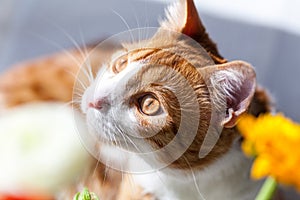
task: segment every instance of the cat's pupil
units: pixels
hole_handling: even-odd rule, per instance
[[[160,104],[159,102],[153,95],[149,94],[143,97],[142,98],[140,102],[141,102],[140,104],[140,108],[142,112],[143,113],[147,115],[154,115],[158,113],[160,109]]]

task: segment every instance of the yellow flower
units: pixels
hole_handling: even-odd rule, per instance
[[[274,177],[278,182],[289,185],[293,185],[300,191],[300,172],[299,168],[300,164],[300,125],[295,123],[289,119],[285,118],[282,114],[273,115],[269,114],[259,116],[258,119],[251,115],[244,115],[239,122],[237,127],[245,139],[242,145],[242,149],[247,155],[256,156],[251,172],[251,176],[256,179],[262,178],[268,176]]]

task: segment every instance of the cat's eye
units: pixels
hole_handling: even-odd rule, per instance
[[[112,69],[114,73],[118,73],[125,69],[127,65],[128,60],[127,55],[126,55],[119,57],[113,64]]]
[[[148,94],[139,99],[139,103],[140,111],[144,114],[152,116],[158,114],[161,110],[160,102],[158,100],[154,95]]]

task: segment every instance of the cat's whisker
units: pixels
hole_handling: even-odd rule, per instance
[[[81,88],[73,88],[72,94],[73,96],[72,95],[73,100],[80,101],[82,101],[83,94],[85,90]]]
[[[136,21],[138,28],[138,34],[139,38],[138,39],[137,44],[139,44],[144,40],[142,39],[146,39],[148,38],[148,34],[147,27],[149,27],[148,12],[147,5],[147,1],[143,1],[145,2],[144,7],[145,5],[144,9],[145,7],[144,11],[146,15],[146,21],[145,19],[144,24],[142,27],[138,20],[137,15],[136,17],[136,12],[135,14],[134,12]],[[147,37],[144,37],[145,36]]]
[[[83,66],[82,64],[81,70],[87,78],[90,84],[91,83],[94,81],[94,76],[91,69],[92,68],[91,66],[91,62],[89,58],[87,58],[87,60],[84,64]],[[89,63],[86,63],[87,62]]]
[[[127,142],[128,140],[138,152],[142,152],[141,151],[137,146],[131,139],[127,134],[123,133],[120,127],[118,126],[120,125],[116,125],[116,128],[119,133],[123,138],[125,143],[126,143],[127,147],[128,148],[129,148]]]
[[[124,149],[124,148],[119,140],[117,140],[116,136],[113,134],[111,134],[111,135],[113,139],[113,141],[115,141],[117,147],[123,149]],[[122,174],[122,183],[123,181],[123,171],[124,171],[123,167],[123,163],[120,163],[121,170]]]
[[[77,87],[73,89],[73,94],[79,96],[77,97],[82,97],[85,90],[84,88],[79,88]]]
[[[82,101],[74,99],[68,102],[67,103],[67,104],[80,103]]]
[[[149,22],[147,20],[147,23],[145,27],[146,27],[145,30],[146,35],[145,38],[148,38],[149,36]]]
[[[76,48],[77,50],[80,54],[82,59],[84,60],[85,58],[89,59],[89,54],[86,46],[84,41],[83,40],[82,35],[81,33],[81,38],[83,45],[83,50],[82,48],[76,40],[67,32],[61,27],[57,24],[56,23],[52,23],[53,27],[54,26],[62,32]],[[77,60],[77,62],[76,62],[79,68],[82,68],[82,63],[78,61],[79,60],[75,58],[74,61]],[[90,81],[91,82],[93,80],[92,75],[91,73],[88,77],[88,74],[87,77]],[[88,60],[89,64],[90,66],[90,60]],[[70,54],[67,50],[66,52],[69,54]]]
[[[77,101],[73,100],[71,101],[67,103],[65,103],[69,106],[79,106],[80,108],[81,102],[82,101]]]
[[[107,162],[107,160],[104,164],[103,162],[104,166],[104,171],[103,178],[102,182],[105,183],[106,181],[107,176],[109,167],[108,168]],[[101,161],[98,159],[97,160],[97,161],[93,171],[92,175],[94,178],[97,174],[96,173],[98,169],[99,165]],[[101,141],[102,144],[105,145],[107,144],[105,141]],[[101,149],[99,149],[99,156],[101,156]]]
[[[75,84],[76,82],[80,84],[81,88],[81,90],[82,88],[84,92],[86,90],[88,86],[86,85],[85,84],[82,80],[81,80],[75,75],[70,71],[67,71],[66,69],[66,73],[71,74],[69,75],[73,76],[74,80],[75,78]],[[77,87],[73,88],[76,89],[80,89]]]
[[[81,30],[80,31],[80,35],[81,41],[83,44],[83,50],[87,56],[86,59],[87,57],[87,67],[90,79],[90,84],[93,80],[94,82],[94,76],[92,71],[92,67],[90,66],[92,66],[90,58],[88,55],[89,55],[87,46],[85,45],[86,43],[84,40],[83,34]]]
[[[64,104],[66,107],[74,105],[80,105],[81,102],[80,101],[76,101],[72,100],[72,101],[67,102]]]
[[[108,164],[107,166],[108,161],[106,159],[104,164],[105,166],[104,173],[103,182],[105,182],[107,176],[108,170]],[[102,141],[103,146],[104,145],[107,145],[107,142],[106,141]],[[99,149],[99,158],[101,156],[101,149]],[[97,163],[98,165],[98,161],[99,163],[100,161],[101,160],[97,159]],[[96,168],[95,169],[96,171]],[[95,174],[95,171],[94,172]]]
[[[82,102],[82,97],[76,93],[73,93],[73,99],[70,101],[74,103],[81,104]]]
[[[84,65],[82,70],[84,70],[85,74],[87,77],[90,83],[92,83],[94,80],[95,79],[93,74],[92,69],[90,58],[88,56],[87,60],[88,64],[87,62],[85,66]]]
[[[127,150],[129,150],[129,146],[125,138],[123,133],[119,130],[119,133],[123,139],[127,148]]]
[[[131,31],[131,28],[124,18],[124,17],[121,16],[117,11],[113,10],[112,9],[113,13],[115,13],[118,17],[119,15],[119,17],[125,25],[127,27],[128,31],[130,33],[131,39],[132,44],[135,40],[134,39],[134,37]]]
[[[140,43],[141,39],[141,33],[140,26],[137,16],[135,12],[133,12],[135,17],[136,25],[137,23],[138,37],[138,41],[136,42]]]
[[[202,200],[206,200],[202,194],[199,187],[197,183],[196,177],[192,168],[189,162],[188,163],[188,159],[184,156],[183,157],[190,169],[194,183],[197,191],[199,195],[199,198],[200,196]]]
[[[120,134],[123,139],[127,148],[128,151],[129,149],[129,147],[127,142],[126,141],[125,137],[124,137],[122,132],[117,123],[116,126],[115,125],[117,132],[118,130],[119,136]],[[114,118],[116,117],[114,111],[112,114]]]
[[[167,185],[166,181],[162,178],[159,172],[159,170],[156,170],[155,172],[160,181],[164,184],[162,185]],[[154,167],[155,167],[155,166],[154,165]]]
[[[78,81],[79,85],[80,86],[75,86],[73,89],[73,94],[80,95],[78,96],[82,97],[87,88],[87,86],[83,85],[85,84],[80,81]]]
[[[63,104],[67,107],[72,105],[73,104],[75,103],[72,101],[68,102]]]
[[[149,27],[149,19],[148,10],[149,10],[147,6],[149,5],[147,5],[148,1],[146,0],[143,2],[145,3],[144,6],[144,10],[146,18],[144,26],[147,27]]]
[[[133,194],[136,193],[137,188],[136,185],[136,184],[134,180],[133,176],[129,176],[131,175],[127,176],[130,187],[130,189]]]
[[[148,38],[149,36],[149,28],[148,30],[149,26],[149,18],[147,6],[147,1],[145,1],[145,14],[146,18],[144,22],[145,36],[145,38]]]
[[[65,55],[72,59],[72,61],[74,61],[79,68],[81,65],[81,63],[79,59],[75,57],[72,53],[69,52],[71,51],[66,50],[66,48],[62,46],[58,43],[54,41],[49,39],[50,38],[46,38],[46,37],[39,34],[32,32],[28,32],[32,35],[36,37],[41,39],[42,40],[55,47]]]
[[[73,102],[70,101],[70,102],[63,103],[61,106],[62,109],[64,109],[71,106]]]
[[[142,152],[137,146],[130,138],[127,134],[123,134],[134,147],[138,152]]]
[[[121,143],[116,137],[113,133],[113,138],[115,142],[116,142],[118,147],[122,149],[124,149]]]
[[[81,99],[83,98],[79,97],[74,96],[77,94],[73,94],[73,98],[72,102],[74,103],[81,104],[82,103]]]
[[[99,166],[99,160],[97,160],[96,164],[93,171],[92,176],[96,176],[97,169]]]
[[[54,23],[51,25],[53,25],[58,29],[68,38],[71,43],[72,41],[73,46],[74,44],[76,48],[79,52],[81,54],[82,58],[86,58],[88,55],[88,53],[82,50],[81,44],[80,46],[79,43],[65,30],[60,26],[58,24]]]
[[[121,146],[115,136],[115,134],[108,134],[109,138],[110,141],[114,141],[116,146],[119,148],[121,148]],[[106,130],[106,127],[105,128]],[[105,130],[104,129],[104,131],[105,131]]]
[[[106,157],[105,160],[105,164],[104,162],[105,166],[105,176],[103,177],[104,181],[104,183],[107,176],[109,166],[110,168],[111,162],[110,164],[111,157]],[[112,144],[109,144],[109,142],[103,140],[103,142],[102,140],[103,145],[108,145],[108,146]],[[109,141],[113,141],[113,138],[109,133],[108,138],[109,136]],[[100,152],[99,153],[100,158],[101,156],[101,152]],[[100,150],[101,151],[101,148]]]

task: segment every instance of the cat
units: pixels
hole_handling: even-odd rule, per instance
[[[253,181],[248,177],[252,161],[243,155],[240,149],[240,137],[235,127],[238,117],[247,111],[255,115],[270,110],[267,104],[257,106],[255,101],[256,82],[254,68],[249,64],[242,61],[235,61],[227,62],[219,53],[216,46],[209,37],[198,16],[193,0],[183,0],[170,6],[167,10],[167,19],[161,22],[161,26],[151,39],[131,44],[123,44],[119,54],[102,67],[106,68],[100,72],[87,88],[82,96],[81,109],[86,116],[86,121],[91,132],[99,138],[100,147],[99,151],[105,164],[117,168],[113,165],[120,165],[122,171],[138,172],[143,174],[127,174],[132,181],[141,188],[143,194],[150,194],[155,199],[163,200],[224,199],[253,199],[261,186],[260,182]],[[205,52],[190,40],[190,37],[204,48]],[[201,156],[202,146],[206,152]],[[124,154],[120,148],[127,149]],[[132,155],[126,151],[136,152]],[[145,156],[139,153],[150,153]],[[260,93],[257,89],[256,96]],[[115,159],[113,154],[118,155]]]
[[[141,169],[152,169],[152,173],[133,174],[106,167],[92,158],[86,171],[73,187],[61,193],[57,199],[71,199],[80,187],[85,186],[99,195],[100,199],[156,199],[160,200],[199,199],[254,199],[261,184],[250,179],[249,175],[251,160],[245,157],[240,150],[241,139],[235,126],[240,114],[247,112],[255,116],[271,110],[270,100],[266,92],[256,86],[255,73],[251,65],[242,61],[229,62],[221,56],[215,44],[208,35],[198,15],[197,10],[192,0],[182,0],[169,6],[166,12],[167,19],[162,21],[157,33],[149,40],[131,44],[124,44],[121,56],[107,63],[107,70],[102,70],[97,67],[106,64],[101,61],[102,50],[96,50],[91,59],[92,73],[96,78],[84,89],[78,106],[86,116],[88,127],[104,142],[99,145],[104,158],[116,157],[117,164],[123,167],[127,166],[129,171],[135,171],[137,166]],[[76,73],[85,58],[77,51],[70,51],[71,58],[78,58],[77,62],[62,54],[28,63],[26,68],[21,67],[0,77],[0,99],[4,107],[14,106],[31,101],[55,100],[68,102],[72,100],[73,83],[76,79],[65,70]],[[200,156],[200,149],[211,130],[218,130],[219,126],[223,128],[215,144],[204,155]],[[152,157],[139,156],[137,148],[144,152],[159,150],[168,145],[175,138],[177,138],[171,147]],[[115,146],[122,142],[126,151],[136,153],[126,159],[111,155],[120,153],[120,148]],[[189,132],[195,132],[194,139],[189,136]],[[84,76],[80,76],[85,85]],[[17,76],[24,79],[15,80]],[[174,155],[177,151],[183,154]],[[190,143],[184,144],[191,139]],[[181,118],[185,118],[182,123]]]

